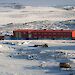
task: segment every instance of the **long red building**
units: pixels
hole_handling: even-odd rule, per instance
[[[13,37],[17,39],[75,39],[75,30],[34,30],[27,29],[23,30],[14,30],[13,33]]]

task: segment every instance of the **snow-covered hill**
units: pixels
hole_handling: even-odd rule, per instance
[[[50,7],[38,7],[26,6],[22,6],[25,8],[18,9],[14,9],[14,7],[10,6],[5,6],[7,7],[3,6],[3,8],[1,5],[0,10],[0,24],[3,24],[12,23],[10,22],[15,23],[22,23],[36,21],[45,20],[56,21],[60,21],[64,20],[73,19],[75,18],[75,14],[74,11],[68,11],[64,9],[60,8]]]

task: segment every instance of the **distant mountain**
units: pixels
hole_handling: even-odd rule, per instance
[[[0,3],[0,7],[7,7],[15,9],[20,9],[25,8],[23,5],[15,3]]]

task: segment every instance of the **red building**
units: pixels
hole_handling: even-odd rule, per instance
[[[0,40],[4,40],[4,36],[0,36]]]
[[[32,30],[26,29],[24,30],[14,30],[13,33],[14,38],[19,39],[73,39],[71,38],[75,39],[75,31],[73,30]]]

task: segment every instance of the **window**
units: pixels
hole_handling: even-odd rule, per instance
[[[52,34],[50,33],[49,33],[50,35]]]
[[[44,36],[44,38],[47,38],[47,36]]]
[[[37,38],[37,36],[34,36],[34,38]]]
[[[48,33],[43,33],[46,34]]]
[[[26,34],[26,32],[23,33]]]
[[[36,35],[38,33],[32,33]]]
[[[56,33],[52,33],[55,35],[56,35]]]

